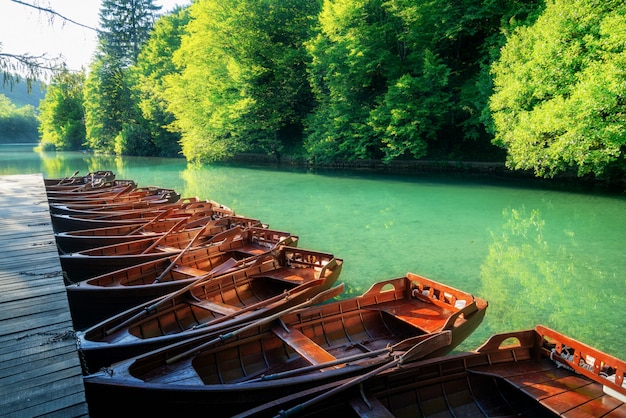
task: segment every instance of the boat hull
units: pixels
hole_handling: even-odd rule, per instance
[[[236,414],[276,398],[361,375],[392,363],[389,348],[412,352],[407,348],[432,340],[437,342],[416,351],[411,361],[447,354],[481,323],[487,306],[483,300],[477,307],[473,302],[461,309],[445,308],[425,298],[413,282],[424,278],[411,277],[381,282],[360,297],[314,306],[281,316],[281,321],[249,326],[231,342],[227,339],[215,346],[199,349],[213,343],[210,336],[186,340],[114,365],[104,373],[85,377],[85,387],[89,403],[94,407],[94,415],[111,413],[106,400],[131,398],[133,402],[150,403],[149,399],[159,399],[159,407],[152,412],[196,413],[216,408],[225,416]],[[435,312],[440,314],[439,325],[427,317],[433,317]],[[443,298],[443,292],[449,289],[443,286],[437,296]],[[307,371],[290,372],[303,366]],[[309,371],[307,364],[319,364]],[[281,377],[263,379],[275,373]],[[183,353],[195,353],[187,359]],[[335,362],[348,365],[334,367]],[[475,300],[470,294],[467,302]],[[175,365],[167,365],[171,359]]]

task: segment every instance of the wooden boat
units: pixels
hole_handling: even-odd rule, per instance
[[[75,328],[83,329],[120,312],[182,288],[194,282],[199,276],[208,277],[223,273],[239,266],[244,267],[245,262],[273,250],[282,245],[296,246],[298,237],[288,233],[261,228],[243,228],[236,227],[215,236],[209,244],[185,249],[175,256],[140,263],[67,285],[66,290]]]
[[[203,226],[193,230],[181,230],[176,232],[166,233],[159,237],[144,238],[132,241],[89,249],[67,254],[60,254],[60,263],[68,284],[75,283],[118,270],[146,262],[176,256],[194,247],[211,246],[222,251],[236,248],[242,252],[247,251],[251,254],[267,251],[267,243],[277,243],[293,236],[287,232],[255,227],[245,229],[238,226],[232,228],[224,229],[223,225],[207,223]],[[258,244],[263,236],[263,245]]]
[[[80,215],[80,210],[98,210],[96,211],[109,210],[106,208],[125,203],[131,203],[141,201],[151,201],[155,203],[162,200],[166,203],[174,203],[181,199],[180,194],[171,189],[155,187],[147,187],[139,188],[129,185],[117,191],[106,192],[102,191],[93,194],[77,196],[55,195],[47,192],[47,197],[51,213],[68,213],[72,214],[77,211]]]
[[[160,237],[179,225],[180,230],[193,230],[210,223],[224,230],[237,226],[244,227],[259,227],[268,228],[268,224],[263,224],[260,220],[237,215],[228,215],[215,218],[211,216],[194,216],[186,218],[182,224],[180,219],[156,219],[137,225],[133,224],[129,225],[96,228],[56,233],[55,238],[58,249],[61,254],[81,251],[145,238]]]
[[[213,409],[226,416],[241,412],[273,399],[343,379],[357,376],[384,365],[395,364],[400,360],[408,362],[447,354],[469,335],[483,320],[488,302],[469,294],[408,272],[404,277],[376,283],[362,296],[307,307],[264,317],[220,336],[198,337],[161,348],[114,364],[102,371],[84,377],[85,389],[92,416],[106,416],[118,410],[118,405],[133,402],[142,406],[142,413],[196,413]]]
[[[346,379],[281,398],[277,398],[236,415],[235,418],[284,417],[390,417],[394,416],[419,417],[435,416],[496,417],[512,416],[521,417],[626,417],[626,385],[624,381],[626,362],[611,356],[544,326],[538,325],[533,329],[494,335],[477,350],[406,364],[357,379]]]
[[[143,190],[114,197],[106,198],[98,198],[82,199],[74,201],[63,200],[56,202],[49,202],[50,213],[74,215],[87,214],[99,214],[126,211],[131,211],[150,208],[156,205],[177,204],[179,205],[197,203],[202,201],[196,197],[190,198],[180,198],[175,201],[171,200],[179,195],[168,189],[159,189],[161,190],[149,191]]]
[[[193,279],[186,287],[130,309],[77,333],[82,355],[91,370],[96,370],[120,360],[199,335],[216,335],[245,322],[274,313],[305,301],[334,285],[340,274],[343,262],[332,254],[286,246],[281,246],[269,253],[245,260],[243,267],[236,267],[225,273],[218,275],[207,274]],[[228,267],[235,264],[226,262]]]
[[[44,186],[47,188],[52,188],[60,186],[71,187],[99,184],[114,181],[116,176],[113,171],[107,170],[100,170],[98,171],[90,172],[83,176],[78,176],[79,171],[74,172],[72,175],[61,178],[44,178]]]
[[[130,211],[122,213],[99,215],[77,215],[51,214],[52,226],[55,233],[88,229],[128,225],[137,225],[148,222],[155,219],[180,219],[187,218],[191,216],[204,216],[211,215],[216,217],[221,216],[225,216],[235,214],[230,208],[210,200],[202,203],[199,207],[170,208]]]
[[[109,198],[131,192],[135,189],[137,189],[137,184],[131,180],[115,180],[115,181],[97,185],[98,186],[88,186],[86,185],[73,188],[61,188],[53,189],[49,187],[46,187],[46,195],[49,200],[54,202],[67,200],[70,201],[78,201],[87,199],[108,197]]]

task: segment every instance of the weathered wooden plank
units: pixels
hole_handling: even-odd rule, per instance
[[[88,413],[82,378],[82,370],[74,336],[72,322],[42,177],[39,173],[30,175],[0,176],[0,394],[0,417],[62,416],[67,417],[87,417]]]

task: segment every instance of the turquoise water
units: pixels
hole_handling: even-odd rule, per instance
[[[37,154],[27,147],[0,147],[0,174],[42,173],[47,177],[63,177],[77,170],[83,173],[110,168],[121,178],[133,179],[141,186],[153,185],[174,188],[184,196],[215,200],[232,208],[239,214],[260,219],[271,227],[299,235],[299,247],[331,252],[345,261],[340,280],[346,284],[345,296],[360,294],[376,281],[403,275],[410,271],[473,293],[488,300],[490,305],[483,325],[458,349],[474,349],[493,333],[529,328],[541,323],[625,360],[624,336],[626,321],[626,194],[611,195],[508,180],[442,175],[426,175],[409,177],[343,172],[313,172],[302,170],[221,165],[197,167],[178,159],[100,157],[77,153]]]

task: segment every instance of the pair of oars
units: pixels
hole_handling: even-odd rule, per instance
[[[168,272],[172,269],[185,253],[189,251],[200,237],[212,223],[207,222],[196,234],[183,250],[175,257],[164,271],[155,279],[153,283],[159,283]],[[228,240],[232,241],[234,237],[244,232],[243,228],[239,227],[234,227],[214,236],[207,245],[216,245],[219,243],[225,242]]]
[[[251,322],[235,330],[218,336],[209,341],[191,349],[167,359],[165,363],[171,364],[197,353],[220,342],[224,341],[248,330],[273,321],[290,312],[304,308],[325,301],[342,293],[344,289],[343,283],[335,287],[318,293],[313,297],[304,302],[290,307],[283,310]]]
[[[437,333],[416,344],[402,354],[398,355],[392,361],[386,361],[380,366],[364,374],[358,376],[315,397],[286,410],[281,410],[275,418],[282,418],[300,415],[304,409],[346,390],[346,389],[362,383],[386,370],[399,366],[408,361],[421,358],[440,349],[450,345],[452,341],[452,332],[448,330],[443,332]]]
[[[79,170],[76,170],[71,176],[62,178],[62,179],[58,181],[57,185],[61,185],[68,180],[70,180],[74,178],[79,172]]]
[[[232,262],[229,260],[217,266],[207,273],[197,277],[193,282],[178,290],[168,294],[160,298],[154,303],[142,309],[134,315],[123,321],[114,327],[106,331],[106,335],[110,335],[116,332],[145,315],[147,315],[154,311],[163,304],[199,285],[206,280],[210,280],[216,277],[216,274],[223,274],[228,270],[234,269],[237,265],[242,266],[250,262],[252,267],[256,263],[261,262],[261,257],[268,256],[265,254],[261,256],[254,256],[243,260]],[[176,263],[172,263],[171,266]]]

